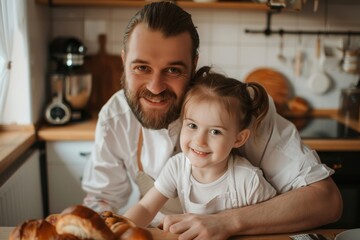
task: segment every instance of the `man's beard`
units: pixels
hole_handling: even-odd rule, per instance
[[[134,114],[139,121],[143,127],[151,129],[158,129],[167,128],[170,123],[174,121],[179,117],[181,109],[182,99],[178,99],[175,93],[169,90],[168,89],[161,93],[156,95],[153,94],[148,90],[146,88],[140,89],[137,92],[133,93],[128,90],[127,84],[125,84],[124,89],[125,95],[128,103]],[[148,98],[166,99],[166,101],[170,101],[169,109],[160,111],[156,110],[152,110],[144,111],[139,101],[141,97]]]

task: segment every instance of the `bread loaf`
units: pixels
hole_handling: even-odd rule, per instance
[[[138,240],[153,240],[151,233],[148,230],[138,227],[129,219],[120,215],[116,215],[109,211],[103,212],[99,214],[85,206],[77,205],[68,208],[59,214],[52,214],[45,218],[45,220],[30,220],[23,223],[15,228],[10,235],[9,240]]]

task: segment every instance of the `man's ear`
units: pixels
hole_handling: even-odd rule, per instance
[[[248,139],[250,135],[250,130],[248,129],[244,129],[238,133],[236,137],[236,140],[234,144],[234,148],[238,148],[245,144],[245,143]]]
[[[199,59],[199,55],[197,55],[193,61],[193,70],[192,74],[194,77],[196,70],[197,64]]]
[[[194,68],[195,69],[196,69],[199,58],[199,55],[197,55],[194,60],[193,62]]]

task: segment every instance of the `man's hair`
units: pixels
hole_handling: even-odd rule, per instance
[[[131,18],[125,30],[123,41],[123,47],[126,54],[126,51],[128,40],[133,30],[137,24],[142,23],[148,26],[150,29],[162,32],[165,37],[176,36],[182,33],[187,32],[189,33],[192,40],[192,57],[193,61],[198,55],[199,41],[199,36],[195,26],[194,25],[190,14],[178,6],[174,3],[167,1],[163,1],[159,2],[153,2],[147,5],[146,5]]]

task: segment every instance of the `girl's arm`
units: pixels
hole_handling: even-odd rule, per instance
[[[124,215],[126,217],[132,220],[137,226],[144,227],[148,226],[158,212],[166,202],[169,199],[163,195],[154,187],[152,187],[139,202],[127,211]]]

